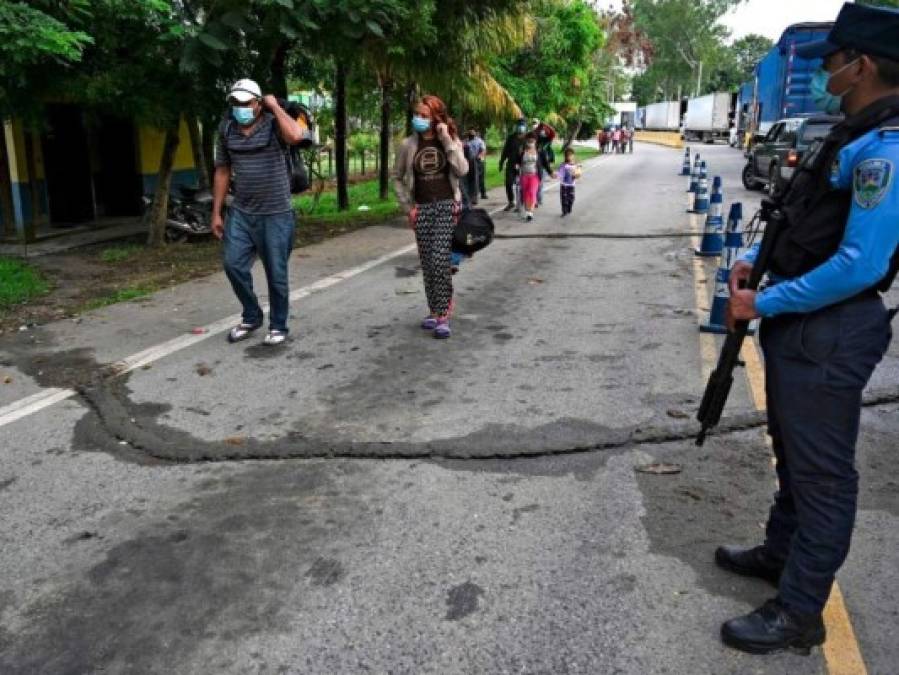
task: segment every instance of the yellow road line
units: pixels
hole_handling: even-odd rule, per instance
[[[824,611],[824,620],[827,632],[827,639],[823,647],[827,670],[830,675],[867,675],[867,671],[839,585],[835,582],[828,602]],[[741,356],[746,365],[745,370],[753,402],[757,410],[766,410],[766,398],[763,366],[759,350],[754,340],[747,338],[742,347]],[[696,309],[701,321],[705,318],[704,313],[710,306],[714,291],[714,285],[710,283],[704,260],[697,257],[693,261],[693,268]],[[707,378],[717,361],[718,353],[717,345],[712,335],[700,332],[700,354],[702,363],[703,379]],[[698,224],[696,216],[691,216],[690,222],[691,230],[696,231]],[[698,247],[699,237],[693,237],[693,245]],[[766,441],[770,447],[770,439],[766,436]]]

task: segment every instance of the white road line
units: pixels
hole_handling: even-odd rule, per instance
[[[240,315],[233,315],[204,326],[204,333],[182,335],[122,359],[111,366],[115,374],[124,374],[159,360],[173,353],[194,345],[227,330],[241,319]],[[77,394],[71,389],[49,388],[8,405],[0,408],[0,427],[4,426],[51,406]],[[417,245],[413,244],[398,249],[350,269],[339,272],[296,290],[290,294],[291,302],[304,298],[359,275],[392,259],[415,251]],[[268,305],[264,305],[263,310],[268,313]]]
[[[54,388],[49,388],[19,400],[0,409],[0,426],[14,422],[31,414],[70,397],[75,394],[74,390]]]
[[[176,352],[192,346],[227,330],[242,319],[238,313],[204,326],[202,333],[182,335],[132,355],[112,364],[111,369],[119,375],[141,368]],[[56,403],[76,395],[76,391],[71,389],[49,388],[0,408],[0,427],[4,426],[51,406]],[[336,273],[290,293],[290,301],[293,302],[329,288],[363,273],[397,257],[413,252],[417,248],[416,244],[411,244],[371,260],[353,268]],[[595,165],[599,158],[588,161],[585,171]],[[557,181],[545,187],[546,191],[559,186]],[[504,210],[502,206],[490,212],[490,216]],[[269,311],[268,305],[263,305],[264,313]]]

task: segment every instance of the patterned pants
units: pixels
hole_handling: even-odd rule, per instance
[[[562,212],[564,214],[571,213],[575,197],[575,187],[573,186],[560,185],[560,193]]]
[[[417,205],[418,211],[415,230],[428,305],[431,313],[437,316],[447,315],[453,294],[451,270],[451,246],[455,220],[453,199]]]

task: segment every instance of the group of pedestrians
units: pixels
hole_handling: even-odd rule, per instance
[[[443,100],[430,95],[422,98],[415,107],[412,122],[413,133],[400,144],[395,163],[395,189],[398,200],[408,216],[410,227],[415,231],[429,312],[419,325],[442,340],[451,336],[450,321],[454,306],[452,277],[459,264],[452,249],[453,232],[461,214],[486,196],[486,144],[475,129],[470,128],[462,140]],[[509,212],[516,207],[516,188],[520,194],[527,220],[533,220],[533,212],[542,199],[542,187],[546,176],[561,177],[560,191],[563,217],[571,213],[574,201],[575,183],[580,174],[573,149],[566,150],[565,159],[558,172],[553,170],[554,156],[551,145],[556,133],[548,126],[535,119],[530,129],[524,119],[520,119],[505,143],[499,161],[499,169],[505,172],[505,183]]]
[[[227,335],[230,342],[246,340],[262,325],[263,311],[254,290],[251,270],[256,257],[262,260],[270,297],[270,327],[263,344],[281,345],[288,336],[288,261],[293,244],[295,221],[291,206],[289,146],[301,141],[302,131],[272,96],[263,96],[257,83],[242,79],[233,85],[228,94],[229,109],[216,140],[212,233],[223,241],[224,270],[243,309],[241,320]],[[462,215],[486,197],[486,144],[475,128],[468,128],[463,139],[443,100],[428,94],[416,104],[411,122],[413,132],[399,145],[394,168],[394,190],[416,236],[429,312],[420,325],[441,340],[451,336],[450,319],[454,308],[452,277],[460,261],[452,249],[453,232]],[[518,189],[527,221],[542,200],[543,183],[548,176],[556,177],[552,144],[556,132],[536,119],[530,129],[522,118],[504,145],[499,168],[506,171],[507,211],[515,207],[514,189]],[[574,200],[574,184],[580,172],[569,149],[560,168],[562,216],[570,214]],[[226,224],[221,214],[228,190],[235,192]]]
[[[624,125],[600,129],[597,134],[597,140],[600,154],[616,154],[633,153],[634,130]]]

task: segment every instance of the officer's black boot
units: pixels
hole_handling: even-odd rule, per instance
[[[759,546],[747,549],[731,546],[720,546],[715,553],[715,561],[718,566],[729,571],[745,576],[761,578],[777,586],[784,566],[783,562],[773,558],[764,546]]]
[[[812,647],[824,643],[826,635],[822,614],[801,614],[791,611],[776,597],[749,614],[735,618],[722,624],[721,633],[722,639],[725,644],[736,649],[753,654],[765,654],[790,649],[807,655]]]

